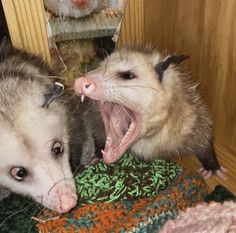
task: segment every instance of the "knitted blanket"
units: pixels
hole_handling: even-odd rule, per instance
[[[69,213],[60,215],[47,209],[42,212],[36,204],[29,205],[33,201],[14,195],[0,202],[0,232],[36,232],[39,230],[41,232],[104,232],[154,232],[160,229],[167,220],[175,218],[179,211],[194,205],[203,199],[206,193],[204,182],[197,174],[193,174],[174,163],[162,160],[158,160],[153,162],[146,162],[138,160],[128,153],[120,162],[110,166],[108,166],[102,162],[85,170],[75,177],[79,198],[77,207]],[[31,219],[32,216],[36,217],[36,221]],[[40,215],[34,213],[40,211]],[[34,223],[38,223],[36,228]]]
[[[74,210],[69,213],[60,215],[47,209],[37,217],[40,222],[37,226],[41,232],[89,232],[93,233],[118,232],[156,232],[161,228],[166,220],[171,219],[177,216],[178,211],[194,205],[198,202],[203,200],[205,193],[205,186],[202,180],[198,175],[190,173],[174,163],[161,160],[157,160],[153,162],[146,162],[138,160],[128,153],[118,163],[108,166],[102,162],[86,170],[76,177],[76,181],[79,197],[78,205]]]
[[[192,174],[187,171],[183,171],[179,177],[169,185],[166,189],[151,197],[142,198],[134,200],[124,200],[108,203],[96,203],[83,205],[79,205],[75,210],[67,214],[59,215],[56,213],[46,209],[42,214],[37,217],[42,221],[38,224],[39,231],[44,233],[49,232],[53,233],[64,232],[89,232],[93,233],[134,232],[157,232],[168,219],[172,219],[176,217],[179,210],[183,210],[203,200],[204,194],[205,196],[204,184],[198,176]]]
[[[236,202],[227,202],[221,203],[213,202],[209,204],[205,203],[198,204],[196,207],[189,208],[185,211],[180,213],[176,219],[168,221],[164,226],[160,233],[194,233],[198,232],[205,233],[227,233],[225,232],[232,233],[236,233]]]

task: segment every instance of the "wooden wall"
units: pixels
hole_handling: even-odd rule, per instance
[[[47,35],[44,9],[43,0],[2,0],[2,3],[12,43],[15,47],[23,49],[33,53],[38,54],[46,58],[46,59],[50,64],[50,60],[51,61],[49,52]]]
[[[125,13],[122,21],[121,30],[122,33],[120,33],[118,43],[120,47],[123,44],[130,43],[132,42],[141,44],[144,43],[144,22],[145,24],[144,17],[144,13],[145,15],[144,8],[144,2],[147,0],[126,0],[126,4]]]
[[[132,16],[134,7],[129,7],[134,4],[138,7],[143,9],[143,17],[139,18],[145,22],[138,22],[136,18],[134,22],[130,21],[128,25],[122,24],[121,37],[123,33],[126,35],[126,41],[122,41],[123,44],[130,41],[134,41],[132,36],[128,36],[127,31],[131,32],[137,28],[137,25],[141,25],[144,30],[141,42],[154,44],[160,51],[166,50],[171,53],[185,54],[190,55],[190,59],[185,63],[186,71],[190,71],[194,79],[200,83],[199,87],[204,99],[209,105],[214,121],[214,129],[215,145],[221,164],[229,170],[228,174],[229,178],[227,186],[231,188],[236,194],[236,13],[236,0],[143,0],[145,1],[127,0],[127,8],[130,9],[125,12],[126,18],[134,18]]]
[[[214,118],[215,126],[215,138],[216,142],[226,147],[236,154],[236,45],[235,41],[236,35],[236,0],[147,0],[145,8],[145,41],[149,41],[156,45],[159,49],[166,49],[172,53],[176,52],[190,55],[190,59],[187,64],[187,68],[191,71],[194,78],[200,82],[200,87],[205,99],[210,106]],[[148,17],[154,14],[156,18]]]

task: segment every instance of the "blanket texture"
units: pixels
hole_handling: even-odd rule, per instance
[[[165,189],[167,185],[181,173],[183,169],[178,165],[172,162],[168,162],[160,159],[152,162],[141,161],[130,154],[126,154],[119,162],[111,165],[107,165],[101,161],[97,164],[88,168],[76,176],[76,183],[79,200],[78,200],[80,204],[86,203],[105,202],[111,202],[119,200],[128,200],[152,196]]]
[[[120,162],[110,166],[108,166],[101,162],[96,165],[89,168],[76,177],[76,181],[79,197],[78,205],[74,210],[67,214],[59,215],[47,209],[37,217],[40,221],[38,227],[41,232],[89,232],[93,233],[118,232],[156,232],[163,226],[164,222],[177,216],[178,211],[194,205],[203,199],[206,193],[204,183],[202,178],[185,170],[176,164],[162,160],[158,160],[153,162],[145,162],[137,159],[128,153]]]
[[[196,232],[203,233],[236,233],[236,202],[227,202],[221,203],[213,202],[209,204],[207,203],[203,203],[199,204],[195,207],[189,208],[185,211],[180,213],[176,219],[168,221],[164,226],[160,233],[198,233]]]
[[[0,232],[37,232],[39,231],[44,233],[49,232],[99,232],[157,232],[168,219],[172,219],[176,217],[179,210],[183,210],[188,207],[193,206],[202,201],[206,193],[203,179],[196,174],[193,174],[174,163],[162,160],[158,160],[153,162],[146,162],[136,159],[128,153],[120,162],[110,166],[106,165],[102,162],[85,170],[75,177],[79,196],[78,205],[74,210],[69,213],[60,215],[47,209],[43,209],[37,204],[25,198],[15,195],[5,199],[0,202]],[[38,222],[31,218],[32,216],[37,217]]]

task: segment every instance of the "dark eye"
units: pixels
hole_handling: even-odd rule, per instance
[[[125,72],[121,72],[118,74],[120,78],[124,79],[125,80],[130,80],[136,78],[135,74],[131,73],[133,72],[127,71]]]
[[[53,145],[51,150],[53,155],[57,156],[62,154],[64,151],[64,149],[62,143],[58,141],[55,141]]]
[[[10,172],[13,178],[18,181],[22,181],[28,174],[28,171],[23,167],[13,167]]]

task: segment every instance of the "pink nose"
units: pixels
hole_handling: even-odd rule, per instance
[[[89,6],[90,3],[89,0],[71,0],[71,3],[75,5],[73,6],[79,7],[77,8],[83,9]]]
[[[70,211],[70,210],[76,206],[77,202],[77,200],[73,197],[68,197],[64,196],[66,197],[62,198],[61,203],[59,208],[60,210],[59,212],[61,213],[65,213]]]
[[[95,85],[93,81],[89,79],[84,77],[80,77],[75,80],[74,86],[74,90],[77,96],[78,95],[84,95],[89,96],[95,89]]]

